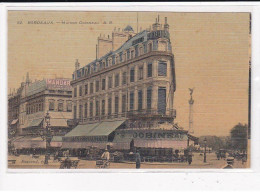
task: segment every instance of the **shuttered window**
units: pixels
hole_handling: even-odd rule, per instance
[[[96,84],[96,92],[100,91],[99,90],[99,81],[97,79]]]
[[[142,90],[139,90],[138,93],[138,109],[139,111],[142,110],[142,98],[143,94],[142,96]]]
[[[102,79],[102,90],[105,90],[106,86],[105,87],[106,83],[106,79],[104,79],[106,78]]]
[[[149,63],[147,66],[147,77],[152,77],[152,63]]]
[[[119,110],[119,99],[117,95],[115,98],[115,114],[118,114]]]
[[[87,116],[88,104],[86,102],[85,105],[84,110],[85,108],[84,113],[85,118],[87,118]]]
[[[159,62],[158,67],[158,76],[167,76],[167,63],[165,62]]]
[[[122,98],[122,111],[123,113],[126,112],[126,95],[123,95]]]
[[[130,110],[133,110],[134,108],[134,92],[130,92]]]
[[[74,119],[78,118],[77,117],[77,106],[75,104],[74,109]]]
[[[83,114],[82,110],[83,112],[82,108],[83,110],[83,106],[81,104],[79,107],[79,119],[82,119],[83,117],[82,113]]]
[[[122,85],[125,85],[127,80],[127,76],[126,72],[123,72],[122,77]]]
[[[100,112],[99,105],[99,101],[96,101],[96,116],[99,116],[99,110]]]
[[[112,88],[112,77],[113,76],[109,77],[108,82],[108,88]]]
[[[148,87],[147,90],[147,109],[150,110],[151,110],[152,100],[152,87]]]
[[[111,115],[112,111],[112,99],[110,97],[108,100],[108,115]]]
[[[130,73],[130,82],[134,82],[135,80],[135,72],[134,68],[131,68]]]
[[[165,114],[166,110],[166,88],[164,87],[159,87],[158,92],[158,113],[161,114]]]
[[[85,95],[89,94],[88,93],[88,84],[86,84],[85,87]]]
[[[105,100],[102,100],[102,115],[105,115]]]
[[[93,92],[93,83],[90,83],[90,94],[94,93]]]
[[[116,74],[115,77],[115,87],[118,87],[119,85],[119,74]]]
[[[90,117],[93,117],[93,102],[90,102],[90,109],[89,114],[90,112]]]

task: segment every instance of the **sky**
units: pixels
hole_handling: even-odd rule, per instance
[[[194,108],[194,136],[209,135],[225,136],[229,134],[232,127],[239,123],[248,123],[248,92],[250,43],[249,30],[249,13],[187,13],[177,12],[173,13],[165,12],[92,12],[16,11],[9,11],[8,18],[8,91],[18,88],[28,72],[33,81],[45,78],[71,78],[74,70],[75,61],[77,58],[82,66],[96,59],[96,52],[97,36],[102,35],[111,35],[115,27],[122,29],[128,25],[132,26],[135,32],[143,30],[150,27],[155,21],[156,16],[160,15],[160,22],[164,24],[164,17],[168,18],[173,53],[175,57],[176,81],[177,88],[175,94],[174,107],[177,111],[176,123],[188,131],[189,121],[189,88],[195,88],[193,95],[195,101]],[[50,24],[29,24],[34,21],[49,21]],[[79,24],[81,20],[84,24]]]

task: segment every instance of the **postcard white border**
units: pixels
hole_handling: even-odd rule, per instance
[[[1,64],[0,75],[0,102],[1,106],[0,117],[0,188],[26,189],[46,189],[50,188],[57,189],[105,189],[110,190],[111,188],[136,190],[134,189],[151,189],[155,188],[159,189],[163,186],[162,190],[166,188],[183,189],[187,189],[182,184],[187,184],[189,188],[195,190],[205,188],[209,188],[210,185],[217,189],[226,188],[236,183],[236,189],[244,189],[250,186],[253,188],[260,187],[259,181],[260,179],[260,153],[258,148],[260,147],[260,127],[259,123],[260,113],[260,75],[260,54],[260,4],[255,2],[245,3],[247,2],[237,3],[231,2],[223,3],[155,3],[109,3],[109,6],[105,3],[17,3],[1,4],[0,11],[0,42],[2,43],[0,49],[0,60]],[[7,37],[7,10],[29,10],[72,11],[146,11],[189,12],[252,12],[252,18],[252,84],[251,89],[252,93],[251,110],[252,135],[251,144],[252,149],[250,169],[236,169],[225,171],[221,169],[142,169],[138,170],[118,169],[99,170],[93,169],[77,169],[63,170],[31,169],[27,170],[21,169],[7,169],[7,132],[6,128],[7,118]],[[42,185],[47,185],[48,182],[48,188],[44,188]],[[15,188],[13,186],[15,181]]]

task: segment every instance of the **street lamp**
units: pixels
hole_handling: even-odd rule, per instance
[[[52,136],[50,124],[50,116],[48,112],[47,112],[45,117],[44,119],[46,123],[46,128],[45,130],[43,129],[41,137],[42,137],[42,139],[46,141],[46,146],[45,159],[44,164],[48,164],[49,154],[50,147],[50,143],[52,139],[53,136]]]
[[[206,163],[206,151],[207,139],[205,137],[204,142],[204,163]]]

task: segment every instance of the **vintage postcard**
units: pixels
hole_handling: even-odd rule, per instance
[[[145,169],[225,169],[250,168],[250,77],[251,43],[251,13],[228,12],[224,13],[153,12],[37,11],[8,11],[8,169],[15,169]]]

